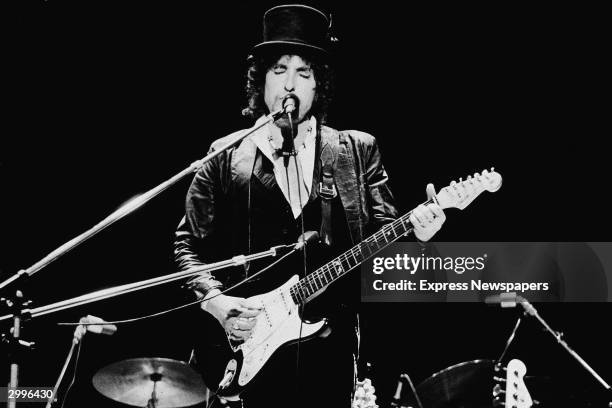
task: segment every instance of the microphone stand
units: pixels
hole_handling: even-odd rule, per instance
[[[267,124],[274,121],[283,114],[285,109],[279,109],[267,115],[265,120],[240,134],[215,151],[210,153],[203,158],[194,162],[188,167],[154,188],[146,192],[119,208],[93,227],[62,245],[28,268],[20,270],[12,276],[0,283],[0,290],[15,282],[31,276],[111,225],[143,206],[152,199],[188,175],[198,171],[203,165]],[[24,343],[19,340],[22,315],[29,316],[30,310],[23,308],[23,310],[14,312],[10,317],[14,319],[11,343],[16,347]],[[19,365],[16,359],[11,363],[9,388],[18,388],[18,381]],[[23,296],[19,290],[17,296],[12,305],[17,306]],[[16,400],[8,401],[8,408],[16,408]],[[6,316],[0,319],[4,320]]]
[[[11,277],[0,283],[0,290],[12,283],[27,276],[31,276],[79,245],[122,218],[133,212],[186,176],[197,171],[207,162],[211,160],[259,129],[267,124],[276,120],[284,111],[282,108],[267,115],[266,120],[232,139],[223,146],[201,159],[194,162],[188,167],[154,188],[144,193],[118,209],[90,229],[62,245],[28,268],[19,271]]]
[[[292,119],[291,114],[289,114],[288,117],[290,124],[290,129],[281,129],[281,131],[283,138],[282,150],[283,162],[285,168],[288,169],[290,157],[298,155],[295,149],[294,139],[297,132],[297,125],[294,125]]]
[[[10,370],[9,389],[15,389],[18,387],[19,363],[25,351],[34,348],[34,342],[28,342],[21,339],[21,321],[28,316],[23,314],[23,310],[32,302],[25,299],[22,292],[18,290],[13,298],[2,298],[1,302],[5,304],[14,313],[9,317],[14,319],[10,335],[2,335],[2,341],[8,344],[9,353]],[[8,399],[7,404],[7,408],[16,408],[17,399]]]
[[[160,285],[202,273],[239,265],[259,259],[267,257],[276,257],[279,251],[289,249],[295,250],[300,249],[300,243],[296,244],[284,245],[273,247],[268,250],[249,255],[242,255],[234,257],[230,259],[191,268],[187,270],[173,273],[163,276],[101,290],[77,297],[32,309],[26,309],[21,312],[30,317],[37,317],[76,307],[82,305],[87,304],[128,293]],[[15,318],[16,314],[11,314],[0,317],[0,321]]]
[[[580,357],[577,352],[570,348],[568,344],[562,339],[563,334],[560,332],[554,331],[538,313],[534,306],[525,299],[513,292],[508,293],[503,293],[498,296],[491,296],[484,300],[487,303],[499,303],[503,308],[510,307],[515,307],[517,303],[523,307],[525,315],[529,315],[537,319],[540,323],[557,341],[572,357],[602,385],[609,394],[612,394],[612,389],[610,385],[590,367],[586,361]],[[520,322],[520,318],[517,322],[506,347],[507,348],[513,337]]]
[[[517,301],[523,308],[526,314],[536,318],[542,325],[557,341],[582,367],[586,370],[610,393],[612,389],[601,376],[600,377],[594,369],[590,367],[586,361],[580,357],[577,352],[570,348],[568,344],[562,339],[563,334],[560,332],[554,331],[538,313],[534,306],[530,304],[527,300],[521,297],[517,296]]]
[[[87,330],[84,325],[79,325],[75,330],[71,343],[71,347],[69,351],[59,376],[55,384],[51,395],[48,399],[45,408],[51,408],[56,399],[58,393],[59,387],[66,372],[68,366],[72,358],[72,356],[76,347],[81,341]],[[77,363],[78,361],[78,352],[77,354]]]

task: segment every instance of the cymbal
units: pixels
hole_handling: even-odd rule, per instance
[[[146,407],[151,399],[154,389],[157,400],[154,406],[158,408],[171,408],[191,406],[206,400],[206,388],[202,379],[188,364],[180,361],[164,358],[137,358],[117,362],[100,369],[94,376],[92,381],[95,388],[102,394],[109,398],[124,404],[141,407]]]
[[[473,360],[451,366],[432,375],[416,387],[416,391],[423,405],[428,408],[467,407],[473,408],[492,407],[492,390],[494,386],[494,360]]]

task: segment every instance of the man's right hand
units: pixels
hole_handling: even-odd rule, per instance
[[[249,299],[242,298],[223,295],[219,295],[211,299],[201,303],[201,307],[217,319],[228,334],[232,340],[246,340],[251,334],[256,322],[256,317],[261,311],[261,304]],[[207,294],[207,297],[216,296],[220,291],[216,289]]]

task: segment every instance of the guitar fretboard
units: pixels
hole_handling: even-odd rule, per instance
[[[296,304],[305,304],[318,292],[342,276],[358,266],[364,261],[401,237],[407,233],[411,232],[413,227],[409,220],[410,212],[387,224],[375,233],[366,239],[324,265],[313,272],[292,286],[290,290],[291,295]],[[424,204],[431,204],[431,200]]]

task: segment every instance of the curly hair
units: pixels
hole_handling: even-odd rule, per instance
[[[291,51],[285,51],[254,56],[250,55],[247,60],[247,81],[245,90],[247,99],[247,107],[242,110],[242,114],[255,119],[269,112],[264,100],[264,87],[266,74],[283,55],[291,54]],[[315,98],[310,113],[317,119],[317,123],[321,125],[325,123],[328,109],[331,103],[334,91],[334,73],[332,68],[328,61],[321,57],[313,55],[296,54],[291,55],[298,55],[304,59],[311,67],[313,71],[316,84]]]

